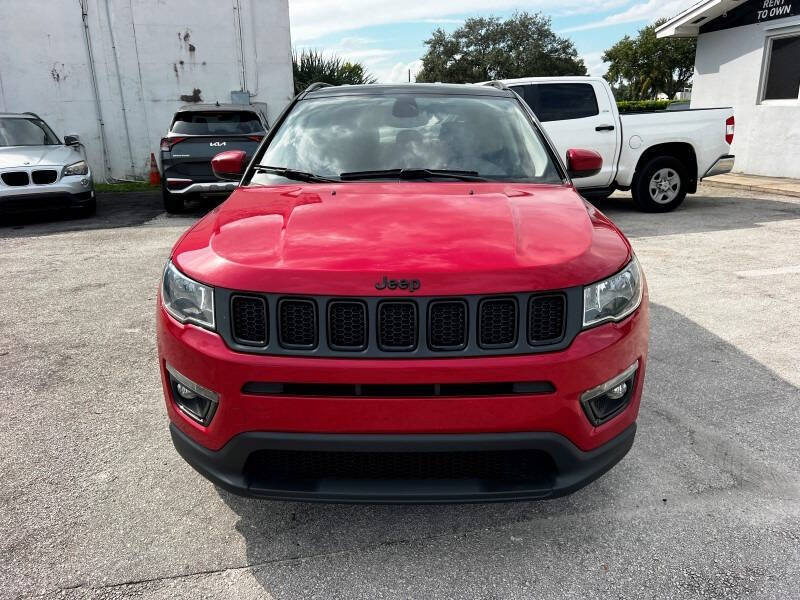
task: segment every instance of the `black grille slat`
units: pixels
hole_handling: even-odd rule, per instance
[[[378,304],[378,344],[381,349],[387,351],[413,351],[417,345],[417,334],[418,330],[417,307],[414,302],[407,301],[389,302]]]
[[[429,344],[432,350],[459,350],[466,347],[468,340],[468,309],[465,301],[434,301],[429,306],[429,319],[428,326]]]
[[[5,185],[17,187],[29,185],[29,177],[27,172],[21,171],[16,171],[10,172],[3,173],[0,177]]]
[[[312,300],[300,299],[281,299],[278,304],[280,344],[286,348],[311,349],[317,347],[317,318],[316,305]]]
[[[481,301],[479,309],[479,342],[481,347],[488,348],[498,348],[511,347],[516,344],[518,326],[517,303],[514,298],[500,298]]]
[[[265,300],[261,297],[249,296],[234,296],[231,301],[231,318],[232,334],[236,343],[255,346],[265,346],[268,341],[267,309]]]
[[[32,172],[32,180],[34,184],[40,185],[53,184],[56,180],[59,173],[55,170],[48,169],[46,170],[37,170]]]
[[[333,301],[329,303],[328,314],[328,343],[331,348],[346,351],[358,351],[367,348],[367,333],[368,329],[366,305],[362,302],[356,301]]]
[[[528,340],[531,345],[551,344],[559,341],[565,336],[566,298],[561,294],[549,295],[535,296],[531,298],[529,305],[528,320]]]
[[[290,450],[260,450],[251,454],[245,466],[246,475],[252,483],[271,480],[294,481],[323,480],[472,480],[525,482],[534,481],[549,481],[555,474],[555,464],[549,454],[538,450],[524,450],[429,452],[346,452]]]
[[[534,395],[554,393],[555,388],[551,382],[543,381],[527,382],[454,383],[436,384],[328,384],[306,383],[250,382],[243,385],[242,390],[243,394],[259,395],[342,397],[446,397]]]

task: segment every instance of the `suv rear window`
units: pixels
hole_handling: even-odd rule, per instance
[[[584,118],[599,115],[599,109],[594,89],[591,84],[577,83],[559,83],[555,84],[532,84],[512,88],[526,101],[541,122],[568,120]]]
[[[171,130],[172,133],[191,135],[230,135],[260,133],[264,132],[263,125],[256,114],[248,111],[194,111],[190,112],[180,112],[176,114]]]

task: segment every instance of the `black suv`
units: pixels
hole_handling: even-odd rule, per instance
[[[174,116],[167,136],[161,139],[162,192],[165,209],[171,213],[181,212],[184,207],[184,200],[190,194],[228,194],[237,186],[236,182],[219,181],[214,175],[211,168],[211,159],[217,154],[226,150],[243,150],[250,158],[269,129],[266,118],[257,105],[215,104],[196,104],[181,107]]]

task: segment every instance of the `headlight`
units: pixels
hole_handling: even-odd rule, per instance
[[[87,162],[82,160],[67,166],[64,169],[63,176],[69,176],[84,175],[88,174],[88,167]]]
[[[212,330],[215,326],[214,311],[214,297],[213,288],[201,284],[184,275],[169,261],[164,271],[162,286],[162,301],[166,309],[171,315],[182,323],[190,322]]]
[[[622,271],[607,279],[584,288],[584,307],[583,324],[584,328],[610,321],[620,321],[630,315],[640,306],[643,294],[643,282],[641,268],[635,256],[631,261]]]

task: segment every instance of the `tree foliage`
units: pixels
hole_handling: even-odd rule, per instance
[[[636,38],[626,36],[603,54],[603,60],[610,63],[606,78],[619,94],[619,99],[631,100],[655,99],[659,93],[664,93],[672,100],[691,80],[693,75],[696,46],[696,39],[669,38],[661,39],[656,37],[655,29],[667,20],[661,19],[654,24],[640,30]]]
[[[505,21],[495,18],[470,18],[450,35],[439,28],[435,30],[430,39],[426,40],[427,50],[422,60],[423,66],[417,77],[417,81],[428,82],[471,83],[489,80],[536,76],[585,75],[587,71],[571,40],[557,36],[552,30],[550,19],[538,13],[518,12]]]
[[[326,56],[320,51],[309,49],[304,49],[299,54],[293,50],[292,58],[295,93],[299,93],[315,82],[322,82],[337,85],[349,84],[354,85],[375,83],[376,79],[370,75],[364,66],[357,62],[346,61],[336,55]]]

